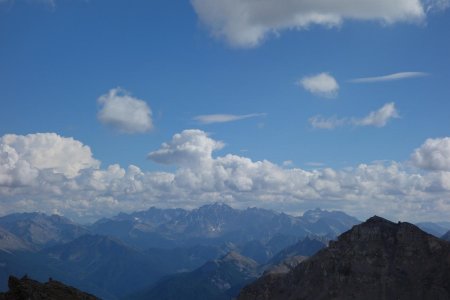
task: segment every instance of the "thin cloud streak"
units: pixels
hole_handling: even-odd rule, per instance
[[[358,78],[350,80],[349,82],[354,83],[369,83],[382,82],[400,80],[413,78],[424,77],[431,75],[429,73],[421,72],[398,72],[400,73],[395,73],[387,75],[382,76],[370,77]]]
[[[340,127],[347,126],[351,125],[360,127],[363,126],[369,126],[376,127],[380,128],[386,126],[390,120],[395,118],[399,118],[398,112],[395,106],[395,103],[391,102],[384,105],[379,109],[371,112],[364,117],[360,118],[339,118],[335,116],[327,118],[320,115],[313,116],[308,120],[310,124],[313,128],[320,129],[326,129],[331,130]]]
[[[246,119],[258,117],[263,117],[267,115],[266,113],[254,113],[250,114],[241,115],[225,114],[218,114],[200,115],[193,118],[196,121],[202,124],[206,124],[223,123],[236,121]]]

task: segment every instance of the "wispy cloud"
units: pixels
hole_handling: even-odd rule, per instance
[[[357,126],[365,126],[384,127],[388,122],[390,120],[394,118],[398,118],[399,116],[394,103],[392,102],[386,104],[378,110],[371,112],[365,117],[361,118],[352,119],[351,123]]]
[[[253,113],[251,114],[240,115],[226,114],[218,114],[200,115],[193,118],[194,120],[200,122],[198,123],[205,124],[222,123],[231,122],[245,119],[258,117],[262,117],[268,115],[265,113]]]
[[[303,77],[300,81],[299,79],[298,85],[302,86],[306,90],[311,93],[318,96],[328,98],[333,98],[337,96],[339,89],[339,85],[334,77],[328,73],[324,72],[313,76],[309,76]]]
[[[313,128],[322,129],[332,129],[346,125],[349,121],[345,118],[339,118],[335,116],[327,118],[320,115],[317,115],[310,118],[309,117],[309,122]]]
[[[430,74],[429,73],[421,72],[398,72],[400,73],[395,73],[387,75],[382,76],[370,77],[358,78],[350,80],[349,82],[354,83],[370,83],[379,82],[392,81],[406,79],[421,77],[429,76]]]
[[[395,103],[391,102],[384,105],[379,109],[370,113],[364,117],[360,118],[351,117],[339,118],[335,116],[327,118],[320,115],[312,116],[314,117],[309,118],[309,122],[313,128],[322,129],[334,129],[338,127],[346,126],[350,125],[357,126],[363,126],[384,127],[391,119],[400,117],[395,106]]]

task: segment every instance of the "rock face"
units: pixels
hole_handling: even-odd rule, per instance
[[[66,300],[100,300],[97,297],[80,291],[72,287],[64,285],[64,284],[50,279],[48,283],[43,283],[24,277],[21,279],[11,276],[8,281],[9,291],[6,293],[0,293],[0,300],[59,300],[63,299]]]
[[[268,274],[242,290],[239,296],[238,300],[257,299],[301,299],[305,300],[336,299],[362,299],[366,300],[377,299],[406,299],[411,300],[418,299],[450,299],[450,243],[434,237],[422,231],[417,227],[408,223],[393,223],[379,217],[372,217],[362,224],[355,226],[350,230],[341,235],[336,242],[331,242],[328,248],[322,250],[287,274]]]

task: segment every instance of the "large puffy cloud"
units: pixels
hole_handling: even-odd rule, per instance
[[[338,26],[346,19],[363,20],[374,20],[389,24],[400,22],[420,22],[425,18],[428,11],[448,8],[449,0],[429,0],[421,2],[420,0],[380,0],[376,1],[370,0],[346,0],[342,1],[332,0],[190,0],[199,18],[208,28],[214,36],[225,39],[230,45],[238,47],[253,47],[259,45],[268,34],[288,29],[304,29],[312,25],[321,25],[328,28]]]
[[[0,142],[0,176],[3,176],[3,182],[27,182],[31,179],[37,176],[37,172],[48,170],[54,173],[62,174],[69,178],[73,178],[79,174],[81,170],[94,167],[98,167],[99,162],[93,158],[90,148],[77,141],[72,138],[65,138],[53,133],[39,133],[37,134],[30,134],[25,136],[10,134],[1,137]],[[0,185],[2,180],[0,178]]]
[[[322,73],[312,76],[303,77],[298,83],[306,90],[316,95],[327,98],[331,98],[336,97],[339,89],[339,86],[335,78],[328,73]]]
[[[123,133],[143,133],[152,129],[153,128],[152,115],[151,109],[145,101],[133,97],[125,90],[120,88],[110,89],[110,91],[98,98],[98,102],[101,106],[100,110],[98,113],[98,119],[104,124],[111,127],[116,130]]]
[[[191,208],[214,201],[221,201],[237,207],[257,206],[294,213],[311,208],[341,209],[362,218],[375,214],[405,220],[442,220],[450,211],[450,172],[444,171],[423,172],[408,164],[394,162],[362,164],[351,168],[306,170],[281,166],[267,160],[254,161],[249,158],[230,154],[215,157],[214,152],[224,147],[224,143],[214,139],[202,130],[186,130],[173,136],[171,140],[149,154],[149,158],[156,162],[175,165],[175,172],[148,172],[132,165],[125,168],[115,164],[101,169],[87,147],[78,141],[53,134],[45,134],[40,138],[52,136],[53,143],[29,142],[41,135],[15,136],[9,135],[2,137],[0,157],[0,214],[21,211],[37,210],[50,213],[56,211],[75,218],[92,221],[99,217],[111,215],[119,212],[145,209],[151,206]],[[67,161],[58,158],[61,147],[59,142],[85,153]],[[55,153],[58,163],[46,164],[45,154],[40,150],[45,143],[48,153]],[[31,140],[20,145],[9,140]],[[39,151],[44,156],[42,161],[37,160]],[[36,153],[35,157],[27,153]]]
[[[445,171],[450,171],[450,137],[445,137],[446,138],[427,139],[424,144],[414,151],[412,155],[412,160],[414,164],[421,168],[430,170]]]

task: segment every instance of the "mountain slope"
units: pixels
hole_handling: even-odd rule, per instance
[[[330,246],[299,265],[292,271],[284,275],[271,275],[265,276],[243,289],[238,299],[242,300],[253,299],[318,299],[363,299],[367,300],[384,299],[450,299],[450,243],[444,241],[434,237],[422,231],[414,225],[407,223],[393,223],[379,217],[373,217],[362,224],[354,227],[346,233],[342,234],[336,242],[330,242]]]
[[[29,245],[24,241],[18,237],[6,230],[1,227],[0,228],[0,251],[5,251],[9,252],[14,251],[32,251],[32,247]]]
[[[44,250],[42,253],[51,259],[50,264],[55,268],[71,274],[75,274],[78,279],[83,282],[88,282],[103,290],[105,292],[119,297],[129,293],[136,289],[140,289],[146,286],[149,282],[153,282],[167,273],[152,262],[149,256],[129,247],[117,240],[107,237],[96,235],[85,235],[69,243],[55,246]],[[115,298],[111,296],[106,296],[109,298]]]
[[[235,297],[243,286],[257,278],[258,274],[258,263],[235,252],[231,252],[220,259],[208,262],[198,269],[191,272],[178,274],[170,276],[162,280],[150,289],[133,296],[129,299],[179,300],[214,299],[220,300],[231,299]]]
[[[30,245],[37,249],[41,249],[47,247],[60,243],[67,242],[87,233],[88,233],[88,230],[82,226],[75,223],[66,218],[56,215],[49,216],[41,213],[18,213],[2,217],[0,217],[0,227],[2,227],[11,233],[20,238]]]

